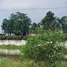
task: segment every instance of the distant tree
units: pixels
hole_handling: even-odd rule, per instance
[[[54,17],[54,12],[53,14],[50,10],[49,12],[47,12],[46,16],[41,20],[41,24],[44,29],[47,30],[51,29],[52,31],[56,29],[58,25],[58,23],[56,21],[56,17]]]
[[[67,16],[63,16],[60,20],[60,18],[57,18],[57,21],[60,27],[60,30],[61,28],[64,33],[67,33]]]
[[[61,23],[63,32],[66,33],[67,33],[67,16],[63,16],[61,19]]]
[[[17,35],[23,35],[21,36],[28,34],[29,30],[29,26],[31,25],[31,20],[26,14],[18,12],[14,13],[16,14],[13,13],[10,15],[9,20],[5,19],[4,19],[2,24],[2,28],[4,31],[4,33],[11,33],[9,34],[14,33]]]
[[[26,35],[29,31],[29,27],[31,24],[31,19],[29,18],[28,17],[26,14],[18,12],[17,11],[15,15],[14,13],[12,14],[11,15],[10,19],[12,19],[14,23],[13,28],[14,33],[17,34]]]
[[[41,27],[41,23],[37,23],[33,22],[35,23],[31,24],[31,30],[35,31],[33,32],[36,33],[40,33],[37,31],[40,31]]]
[[[4,34],[9,34],[10,33],[9,30],[9,20],[5,19],[4,18],[2,25],[1,24],[2,29],[4,32]]]
[[[38,23],[33,22],[35,23],[31,24],[31,30],[33,30],[35,34],[35,31],[35,30],[38,25],[36,24]]]

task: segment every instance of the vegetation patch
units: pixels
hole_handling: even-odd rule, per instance
[[[20,61],[11,60],[7,59],[8,60],[4,60],[0,61],[0,66],[3,67],[47,67],[42,63],[41,62],[41,66],[40,66],[33,61],[31,60],[23,60],[22,62]],[[57,63],[56,67],[67,67],[67,61],[62,61],[58,62],[55,63]]]
[[[38,34],[34,36],[29,38],[25,46],[23,46],[21,50],[20,50],[22,54],[23,52],[23,56],[21,53],[21,58],[31,59],[35,61],[37,63],[41,65],[41,62],[43,62],[45,66],[46,64],[46,67],[56,67],[56,66],[55,62],[60,60],[59,59],[59,58],[63,58],[67,53],[67,48],[63,45],[65,44],[61,45],[60,42],[64,42],[66,38],[64,33],[60,31],[53,31],[50,30],[46,31],[46,32],[42,34]]]
[[[8,44],[10,45],[0,45],[0,49],[21,49],[22,46],[12,45]]]

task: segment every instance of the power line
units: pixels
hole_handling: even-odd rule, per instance
[[[56,7],[52,8],[36,8],[24,9],[13,9],[1,10],[0,11],[10,11],[21,10],[40,10],[51,9],[67,9],[67,7]]]

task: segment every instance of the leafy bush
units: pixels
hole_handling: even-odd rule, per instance
[[[61,58],[65,56],[66,54],[66,49],[64,45],[60,43],[64,41],[65,41],[65,34],[63,34],[63,33],[59,31],[55,31],[53,32],[49,30],[50,31],[47,31],[43,34],[38,34],[32,37],[28,38],[28,40],[25,46],[21,48],[23,49],[20,50],[22,55],[21,54],[21,58],[25,58],[32,59],[36,62],[42,62],[43,61],[46,66],[49,67],[55,67],[55,61],[59,60],[59,58]]]
[[[0,35],[0,40],[21,40],[22,38],[22,36],[6,36]]]
[[[0,36],[4,36],[4,34],[0,34]]]
[[[0,36],[0,40],[5,40],[7,38],[4,36]]]
[[[26,35],[28,36],[23,36],[23,40],[26,40],[30,37],[32,37],[32,35]]]
[[[23,36],[23,40],[27,40],[27,36]]]
[[[9,40],[21,40],[22,38],[22,36],[6,36],[6,39]]]
[[[66,35],[66,41],[67,39],[67,33]]]

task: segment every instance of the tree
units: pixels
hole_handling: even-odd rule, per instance
[[[50,10],[49,13],[48,11],[46,15],[41,21],[42,26],[45,30],[49,30],[49,29],[53,31],[54,30],[57,28],[58,23],[56,21],[56,17],[54,17],[54,12],[53,14]]]
[[[31,30],[33,30],[35,34],[35,31],[35,30],[38,25],[36,24],[38,23],[33,22],[35,23],[31,24]]]
[[[57,21],[59,25],[60,29],[63,29],[61,30],[65,33],[67,33],[67,17],[65,16],[64,16],[60,19],[61,18],[57,18]]]
[[[4,34],[9,34],[10,32],[9,26],[10,24],[9,20],[5,19],[4,18],[2,25],[1,24],[2,29],[4,32]]]
[[[29,30],[29,26],[31,25],[31,20],[26,14],[18,12],[14,13],[16,14],[13,13],[10,15],[9,20],[5,19],[3,21],[2,25],[2,29],[3,29],[5,33],[11,33],[9,34],[14,33],[17,35],[23,35],[21,36],[28,34]]]
[[[33,22],[35,23],[31,24],[31,30],[35,31],[32,33],[38,34],[36,33],[42,32],[41,23],[37,23]]]
[[[18,12],[17,11],[15,15],[14,13],[12,14],[11,15],[10,19],[13,20],[14,24],[13,26],[13,30],[15,34],[19,34],[18,33],[22,35],[26,35],[29,31],[29,27],[31,24],[31,19],[29,18],[28,17],[26,14]]]
[[[67,33],[67,17],[65,16],[64,15],[61,19],[61,23],[60,24],[62,25],[62,29],[64,33]]]

